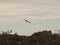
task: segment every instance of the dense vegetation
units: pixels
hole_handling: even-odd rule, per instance
[[[29,36],[20,36],[16,34],[4,33],[0,34],[0,45],[60,45],[60,35],[58,34],[54,34],[50,31],[43,31],[41,32],[37,32]]]

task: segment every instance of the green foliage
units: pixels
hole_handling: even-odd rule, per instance
[[[60,35],[58,34],[52,34],[52,32],[50,31],[44,31],[40,32],[37,32],[33,34],[30,36],[20,36],[16,34],[12,34],[5,32],[7,33],[4,33],[0,34],[0,45],[60,45]],[[9,32],[10,32],[10,31],[9,30]]]

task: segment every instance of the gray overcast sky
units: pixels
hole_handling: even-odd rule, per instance
[[[60,0],[0,0],[0,32],[1,30],[5,31],[9,29],[12,29],[14,31],[12,32],[17,32],[19,34],[24,34],[22,35],[26,34],[24,35],[29,35],[37,31],[44,30],[45,29],[49,30],[52,29],[53,30],[58,29],[56,30],[60,29]],[[25,18],[30,21],[33,23],[31,24],[29,24],[24,21]]]

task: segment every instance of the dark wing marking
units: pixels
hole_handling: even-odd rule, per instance
[[[26,22],[31,23],[31,22],[25,19],[24,19]]]

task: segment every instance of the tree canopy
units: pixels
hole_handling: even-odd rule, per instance
[[[0,34],[0,45],[60,45],[60,35],[58,34],[54,34],[50,31],[39,31],[41,32],[36,32],[29,36],[20,35],[22,36],[19,35],[7,33],[5,32],[4,34]]]

